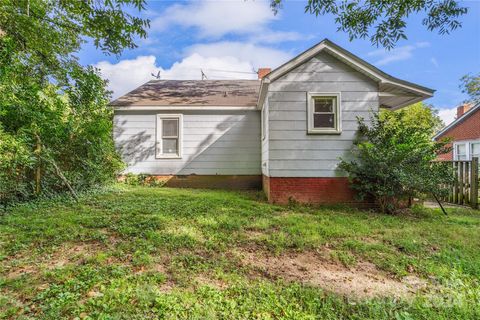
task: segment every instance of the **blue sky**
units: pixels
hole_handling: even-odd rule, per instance
[[[256,78],[252,70],[262,67],[275,67],[322,40],[327,38],[390,74],[437,90],[434,97],[426,101],[438,108],[445,123],[453,120],[455,106],[467,98],[459,90],[460,77],[468,73],[478,73],[480,69],[480,1],[463,1],[463,5],[469,7],[469,13],[462,18],[463,27],[447,35],[441,35],[427,30],[421,23],[422,16],[408,18],[407,39],[398,43],[396,48],[390,51],[372,46],[368,40],[355,40],[351,43],[343,32],[338,32],[332,16],[314,16],[303,12],[306,0],[285,2],[282,10],[275,16],[270,9],[268,2],[239,0],[235,1],[197,1],[191,2],[151,1],[140,15],[151,20],[151,28],[147,39],[139,39],[137,49],[126,51],[119,57],[105,55],[90,45],[86,45],[79,54],[80,61],[85,64],[94,64],[101,69],[104,77],[110,80],[110,87],[114,92],[114,98],[153,78],[150,74],[160,71],[163,79],[200,79],[202,68],[210,79]]]

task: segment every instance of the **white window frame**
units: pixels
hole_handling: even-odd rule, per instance
[[[467,161],[472,160],[473,152],[472,154],[473,148],[473,144],[475,144],[480,143],[480,139],[476,140],[471,140],[455,141],[453,144],[453,160],[456,161]],[[458,160],[458,157],[457,146],[462,144],[465,145],[466,153],[466,160]]]
[[[161,159],[178,159],[182,158],[183,148],[183,114],[156,114],[156,137],[155,154],[156,158]],[[163,154],[162,152],[163,148],[162,143],[162,119],[178,119],[178,139],[177,154]]]
[[[341,116],[341,92],[307,92],[307,134],[339,134],[342,132],[341,123],[342,125]],[[330,98],[328,97],[336,98],[336,103],[334,107],[335,120],[335,128],[314,128],[314,108],[315,104],[314,102],[315,98]]]
[[[480,140],[476,140],[478,141],[472,141],[470,144],[470,157],[473,158],[473,145],[476,144],[480,145]],[[480,154],[478,156],[480,159]]]

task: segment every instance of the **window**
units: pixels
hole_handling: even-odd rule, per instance
[[[476,157],[480,158],[480,142],[476,142],[471,144],[471,157]]]
[[[455,160],[467,160],[467,156],[466,151],[467,151],[466,144],[456,144],[455,149]]]
[[[479,157],[480,159],[480,141],[478,140],[474,140],[472,141],[468,141],[454,142],[453,148],[454,152],[454,160],[470,160],[474,157]]]
[[[162,115],[157,115],[157,130],[156,153],[156,158],[181,158],[182,152],[182,115],[168,114]]]
[[[320,134],[341,133],[340,105],[340,93],[309,93],[307,99],[308,97],[308,133]]]

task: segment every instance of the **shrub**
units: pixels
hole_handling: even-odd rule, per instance
[[[380,114],[372,114],[369,124],[363,119],[358,119],[360,136],[354,144],[353,150],[354,160],[342,160],[340,168],[347,172],[354,188],[362,200],[369,197],[374,199],[382,212],[389,213],[394,213],[407,202],[409,198],[424,194],[434,194],[441,197],[446,190],[439,189],[440,185],[450,183],[453,179],[453,173],[450,166],[445,163],[435,161],[437,155],[448,152],[445,142],[436,142],[432,140],[433,128],[433,122],[420,117],[414,118],[410,109],[395,112],[387,111]]]
[[[32,167],[35,162],[35,160],[30,152],[24,137],[22,136],[15,137],[5,132],[0,125],[0,203],[6,204],[10,200],[25,198],[32,189],[32,188],[25,178],[28,172]]]

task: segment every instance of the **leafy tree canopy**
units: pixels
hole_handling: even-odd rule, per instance
[[[351,40],[359,38],[369,38],[372,44],[390,49],[401,39],[407,39],[406,30],[407,18],[414,14],[424,14],[422,23],[429,31],[436,30],[441,34],[447,34],[461,26],[460,17],[467,13],[467,8],[462,6],[456,0],[308,0],[305,11],[312,14],[318,15],[332,14],[338,26],[338,30],[347,33]],[[283,0],[272,0],[271,5],[275,13],[281,8]]]
[[[24,53],[23,64],[28,63],[36,67],[32,72],[38,72],[43,76],[49,76],[53,77],[62,84],[69,81],[68,73],[77,66],[77,60],[74,55],[89,38],[95,45],[106,54],[120,54],[123,49],[136,47],[134,40],[137,36],[146,37],[146,30],[150,21],[131,15],[126,9],[132,9],[140,10],[144,9],[144,0],[114,0],[92,1],[60,0],[3,0],[0,6],[0,24],[1,36],[8,38],[10,47],[15,54]]]
[[[397,114],[402,114],[399,118],[391,116],[391,111],[382,109],[380,113],[380,119],[388,119],[388,124],[395,126],[400,125],[404,127],[411,127],[416,130],[423,132],[428,136],[433,137],[438,130],[442,129],[445,125],[439,116],[438,111],[431,106],[421,102],[419,102],[396,111]],[[402,121],[399,125],[398,121]]]
[[[468,94],[469,98],[470,101],[476,103],[480,103],[480,72],[475,75],[467,74],[461,78],[461,83],[460,87],[463,93],[464,93]]]
[[[144,9],[144,0],[106,0],[90,1],[68,0],[3,0],[0,5],[0,147],[2,154],[0,158],[0,203],[29,198],[34,194],[55,192],[71,188],[80,189],[103,183],[115,176],[122,164],[115,150],[112,138],[112,112],[107,106],[110,96],[105,83],[93,67],[80,65],[75,55],[86,41],[91,40],[103,53],[119,55],[125,48],[135,48],[135,38],[145,37],[149,21],[134,16],[132,12]]]

